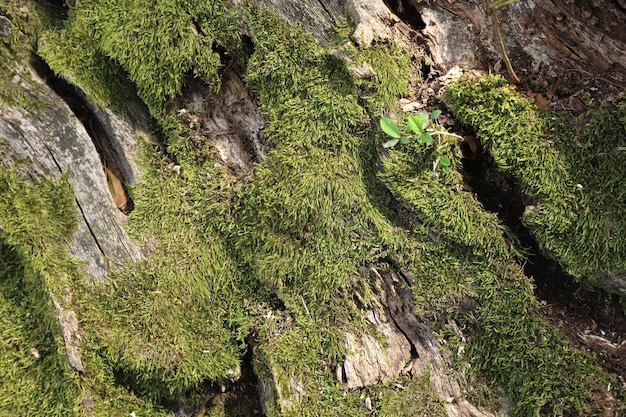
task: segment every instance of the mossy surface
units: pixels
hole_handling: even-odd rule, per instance
[[[462,122],[472,126],[500,168],[520,179],[526,192],[534,199],[534,204],[526,210],[523,219],[543,249],[561,263],[567,272],[594,285],[601,276],[626,272],[626,221],[622,213],[626,200],[626,186],[623,180],[626,169],[626,153],[622,149],[626,143],[626,131],[620,120],[624,115],[617,106],[613,108],[593,108],[570,124],[566,124],[564,118],[541,111],[500,77],[488,77],[480,80],[460,83],[450,88],[450,98],[455,113]]]
[[[85,308],[85,319],[103,349],[102,353],[111,366],[120,374],[123,381],[145,397],[160,400],[179,396],[208,380],[224,380],[237,374],[240,356],[235,330],[242,324],[244,294],[236,266],[227,250],[223,238],[211,223],[227,209],[228,190],[219,197],[228,181],[214,165],[215,160],[207,160],[206,164],[190,163],[180,155],[181,170],[179,176],[169,169],[164,159],[153,155],[144,162],[145,180],[134,192],[136,205],[129,222],[130,233],[140,241],[150,240],[152,249],[148,260],[129,265],[125,270],[113,273],[109,282],[98,287]]]
[[[77,303],[88,300],[80,291],[91,280],[82,273],[79,263],[67,255],[67,245],[76,227],[77,218],[72,191],[64,178],[56,182],[42,178],[30,184],[18,177],[16,171],[3,169],[0,173],[0,222],[3,230],[0,241],[0,302],[3,319],[0,323],[2,338],[10,343],[2,345],[0,368],[2,375],[0,413],[8,415],[56,416],[83,415],[86,406],[97,416],[119,415],[137,411],[137,415],[162,415],[162,410],[137,398],[126,389],[116,385],[113,373],[110,368],[93,349],[88,330],[84,333],[81,351],[88,378],[82,378],[66,364],[64,339],[52,301],[53,296],[62,303],[64,308],[79,308],[67,300],[68,293]]]
[[[512,415],[557,415],[565,409],[588,415],[592,412],[589,406],[593,401],[590,389],[601,390],[605,381],[601,371],[592,358],[584,353],[570,349],[559,334],[540,318],[532,291],[532,282],[523,274],[513,258],[514,253],[503,235],[504,229],[492,215],[485,213],[471,195],[458,190],[460,176],[455,172],[433,175],[432,163],[423,163],[424,155],[410,146],[393,152],[385,164],[387,171],[385,175],[391,189],[418,218],[423,218],[427,227],[418,223],[412,234],[422,245],[421,262],[411,263],[411,268],[416,278],[412,288],[418,313],[422,316],[445,322],[451,318],[468,328],[469,337],[459,361],[471,363],[472,375],[487,375],[494,385],[505,388],[506,396],[512,400]],[[448,343],[458,351],[459,343],[453,334]],[[477,304],[468,303],[470,311],[466,310],[468,296]],[[459,215],[447,210],[459,207]]]
[[[37,293],[37,286],[41,284],[41,279],[19,252],[16,248],[6,243],[3,235],[0,244],[0,318],[0,336],[4,342],[0,345],[0,372],[2,376],[0,387],[0,415],[33,415],[66,416],[68,410],[73,410],[79,401],[79,389],[76,378],[67,368],[62,343],[57,332],[53,335],[49,329],[52,311],[42,311],[42,304]]]
[[[40,48],[55,71],[80,84],[105,104],[130,84],[122,80],[126,73],[159,121],[167,139],[161,152],[144,143],[143,182],[132,190],[135,206],[128,223],[129,233],[151,251],[148,259],[113,273],[107,282],[92,283],[63,249],[76,223],[71,193],[65,182],[26,184],[9,171],[0,171],[0,224],[4,228],[2,251],[20,256],[1,259],[2,308],[22,318],[16,323],[2,323],[2,332],[16,332],[19,341],[9,354],[24,370],[29,402],[45,394],[52,414],[66,405],[80,415],[86,397],[95,415],[166,415],[159,402],[194,397],[204,382],[227,379],[238,366],[248,343],[254,346],[254,363],[260,376],[271,366],[278,390],[291,405],[268,404],[268,415],[442,415],[442,403],[430,394],[426,375],[417,376],[401,389],[390,386],[348,392],[336,383],[334,370],[345,354],[341,331],[374,332],[362,319],[362,311],[377,299],[367,268],[395,266],[409,269],[414,277],[413,291],[418,314],[437,323],[451,318],[469,327],[469,341],[460,360],[507,390],[517,415],[556,415],[563,410],[589,414],[590,392],[606,383],[590,357],[567,348],[553,330],[537,316],[530,282],[511,259],[518,255],[505,238],[507,231],[468,194],[461,191],[458,171],[433,171],[431,151],[413,144],[384,156],[385,174],[377,178],[378,113],[388,110],[395,96],[406,91],[409,63],[401,52],[381,43],[364,52],[343,44],[356,63],[370,63],[377,76],[356,80],[343,61],[296,28],[289,28],[266,11],[248,10],[245,17],[252,31],[256,50],[248,62],[246,80],[257,93],[267,120],[266,137],[275,147],[251,175],[233,176],[220,162],[211,143],[166,110],[191,73],[217,86],[221,62],[213,48],[236,49],[238,28],[221,3],[161,1],[145,3],[81,1],[62,31],[50,32]],[[87,377],[79,380],[63,361],[63,351],[49,295],[62,294],[71,289],[84,331],[81,349]],[[411,227],[401,228],[399,217],[378,194],[384,183],[411,213]],[[50,329],[57,337],[56,346],[39,342],[48,359],[35,362],[23,352]],[[27,316],[32,304],[48,319],[34,323]],[[43,373],[59,385],[35,389]],[[469,313],[460,305],[471,296],[478,305]],[[6,407],[30,413],[31,407],[13,403]],[[451,147],[453,163],[460,157]],[[370,409],[364,399],[376,399]]]
[[[30,61],[33,57],[39,37],[43,31],[59,24],[63,17],[59,10],[45,2],[33,2],[26,0],[11,0],[0,3],[0,15],[6,17],[10,22],[10,28],[11,34],[7,36],[0,36],[0,82],[2,86],[0,90],[0,105],[19,105],[26,108],[33,108],[39,104],[19,85],[24,79],[33,85],[29,69]]]
[[[133,82],[141,99],[146,103],[154,116],[163,116],[168,101],[180,94],[186,78],[190,74],[217,86],[219,82],[218,70],[222,62],[216,48],[233,49],[238,39],[239,27],[235,14],[227,10],[223,1],[197,1],[161,0],[123,2],[86,0],[78,3],[63,31],[49,33],[40,50],[54,71],[71,81],[78,82],[105,105],[107,100],[117,103],[127,94],[124,90],[133,87],[123,81],[124,73]]]
[[[444,406],[443,399],[433,395],[430,382],[430,372],[427,371],[408,380],[399,379],[399,382],[380,391],[372,390],[377,394],[376,401],[377,415],[381,417],[411,417],[416,416],[443,417],[447,416]]]
[[[356,93],[355,82],[342,62],[314,43],[312,38],[296,29],[289,29],[267,12],[251,12],[249,17],[255,38],[255,53],[249,61],[247,79],[259,94],[262,108],[268,115],[267,138],[275,144],[275,149],[257,169],[253,180],[243,189],[236,219],[236,248],[246,270],[289,311],[289,325],[282,331],[272,335],[269,327],[259,345],[263,362],[285,373],[277,376],[279,388],[288,398],[294,394],[294,382],[306,384],[306,392],[313,392],[333,379],[332,371],[345,354],[340,329],[352,328],[364,330],[359,311],[366,306],[359,303],[371,296],[370,283],[365,282],[361,270],[376,265],[387,256],[393,256],[402,239],[385,217],[369,199],[360,152],[363,146],[373,147],[372,138],[362,133],[370,126],[364,103]],[[322,415],[334,415],[331,407]],[[299,399],[308,405],[309,399]]]

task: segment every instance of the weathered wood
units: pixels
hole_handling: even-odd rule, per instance
[[[514,66],[518,65],[522,78],[525,71],[540,71],[557,74],[566,71],[584,71],[588,76],[602,78],[618,87],[626,81],[626,55],[622,49],[626,39],[626,27],[620,23],[626,21],[626,10],[620,2],[606,1],[591,2],[582,0],[556,1],[522,1],[499,9],[501,29],[508,52]],[[460,1],[441,1],[427,4],[418,0],[410,0],[410,4],[422,17],[426,26],[423,32],[429,40],[435,61],[445,69],[455,65],[485,68],[501,59],[488,0],[474,2]]]
[[[18,80],[40,106],[31,109],[9,106],[0,111],[0,139],[3,143],[1,161],[5,167],[16,167],[24,178],[42,177],[57,178],[66,173],[75,193],[77,209],[80,214],[78,230],[70,246],[70,253],[85,262],[85,270],[97,280],[106,276],[111,266],[120,266],[129,261],[135,261],[143,257],[139,246],[129,238],[123,228],[126,217],[118,211],[109,192],[100,156],[84,126],[60,97],[33,73],[35,85],[30,85],[24,79]]]
[[[123,228],[125,217],[117,208],[108,188],[102,158],[87,131],[63,100],[39,79],[35,88],[23,79],[17,79],[33,98],[42,104],[41,108],[27,110],[10,106],[0,110],[0,160],[5,167],[15,166],[25,179],[43,176],[54,178],[66,173],[75,192],[80,221],[78,230],[68,249],[72,255],[84,261],[86,272],[95,279],[105,279],[110,268],[144,258],[140,246],[129,238]],[[438,71],[445,72],[456,65],[467,69],[482,68],[500,59],[487,0],[475,2],[459,1],[424,2],[416,0],[397,4],[406,14],[408,9],[424,23],[423,28],[402,20],[380,0],[311,0],[307,1],[253,0],[253,4],[267,7],[292,24],[299,24],[321,42],[329,43],[334,19],[349,17],[356,25],[354,40],[366,48],[378,39],[410,44],[417,40],[426,42]],[[366,319],[376,326],[387,343],[386,347],[368,335],[345,334],[346,346],[350,352],[337,375],[350,389],[390,381],[402,373],[430,371],[432,390],[443,399],[449,417],[482,417],[492,415],[469,403],[460,388],[458,378],[450,370],[451,358],[441,348],[433,331],[414,312],[411,296],[404,286],[410,278],[396,271],[371,271],[382,291],[381,305],[373,306],[366,312]],[[543,2],[523,2],[500,11],[505,41],[514,63],[524,59],[557,72],[576,68],[617,83],[625,82],[626,55],[621,48],[626,40],[626,27],[615,22],[624,21],[624,8],[619,4],[604,1],[601,8],[582,0],[562,2],[548,0]],[[228,70],[224,76],[222,89],[217,95],[199,82],[190,82],[176,109],[200,135],[211,140],[224,164],[234,172],[252,169],[255,163],[262,161],[266,150],[261,137],[263,118],[254,97],[235,72]],[[108,109],[100,109],[82,93],[104,139],[100,145],[107,159],[116,161],[115,174],[121,181],[133,183],[141,180],[141,172],[136,163],[138,135],[149,136],[147,116],[137,109],[137,117],[130,121]],[[84,370],[75,344],[80,342],[75,314],[63,307],[63,300],[54,300],[66,343],[69,363],[78,371]],[[269,400],[284,405],[290,402],[290,394],[276,391],[270,370],[269,378],[261,383]],[[611,285],[621,288],[625,286],[621,277],[610,277]],[[303,384],[293,380],[293,391],[299,393]]]

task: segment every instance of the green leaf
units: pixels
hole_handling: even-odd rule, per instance
[[[385,148],[390,148],[395,146],[399,141],[399,139],[393,139],[384,143],[383,146]]]
[[[394,138],[400,139],[401,135],[401,134],[398,127],[394,121],[392,119],[388,118],[381,118],[380,123],[380,125],[383,131],[388,135]],[[390,146],[394,146],[397,141],[392,145]],[[388,143],[392,141],[387,142]]]
[[[401,144],[405,145],[409,143],[409,138],[407,136],[403,136],[400,141]]]
[[[430,119],[434,121],[435,120],[442,114],[441,110],[437,109],[435,111],[434,109],[430,115]]]
[[[428,118],[426,115],[425,119],[422,114],[418,115],[409,115],[407,125],[407,130],[416,134],[421,135],[424,131],[425,128],[428,124]],[[425,124],[426,121],[426,126]]]
[[[448,156],[446,155],[442,155],[440,158],[440,165],[445,168],[448,168],[451,164],[451,162]]]
[[[428,133],[423,133],[421,136],[421,140],[424,144],[428,144],[432,142],[433,140],[432,136]]]

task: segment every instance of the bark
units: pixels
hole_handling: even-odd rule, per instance
[[[149,118],[141,107],[135,108],[134,114],[122,116],[107,109],[100,109],[82,93],[82,100],[94,122],[97,139],[91,136],[67,103],[41,80],[35,79],[36,87],[21,79],[22,86],[42,107],[29,110],[10,106],[0,111],[0,139],[3,143],[0,160],[5,167],[16,166],[25,178],[44,176],[54,178],[67,174],[75,192],[77,209],[81,216],[78,230],[68,248],[72,255],[85,262],[85,271],[96,280],[105,278],[111,269],[144,258],[140,245],[129,238],[123,227],[125,215],[119,211],[109,191],[102,161],[109,161],[110,168],[122,182],[134,183],[142,179],[136,163],[139,136],[149,136]],[[488,1],[399,1],[390,8],[380,0],[253,0],[254,5],[267,7],[292,24],[299,24],[321,42],[329,42],[335,18],[350,17],[357,26],[353,38],[365,48],[378,38],[415,47],[416,42],[426,42],[438,72],[444,73],[457,65],[465,69],[486,69],[500,59]],[[527,1],[501,10],[501,27],[507,48],[514,64],[530,63],[519,67],[521,77],[532,68],[543,71],[583,70],[616,84],[625,83],[626,56],[621,48],[626,38],[623,3],[615,2],[589,2],[581,0],[561,2],[548,0],[540,2]],[[383,303],[368,310],[366,318],[377,327],[386,340],[386,348],[373,338],[345,333],[346,347],[351,351],[337,375],[350,389],[392,380],[400,374],[430,369],[432,390],[444,400],[448,416],[491,416],[465,399],[456,376],[450,372],[450,357],[442,351],[433,330],[414,314],[411,297],[405,288],[411,279],[397,270],[372,271],[380,286]],[[263,119],[253,96],[235,72],[226,73],[219,96],[198,84],[190,84],[177,110],[188,115],[190,122],[205,136],[211,138],[223,162],[234,171],[247,170],[262,160],[265,150],[260,139]],[[82,364],[76,346],[80,341],[75,313],[63,308],[63,300],[54,300],[67,349],[68,361],[76,370],[82,371]],[[265,397],[284,405],[289,403],[289,398],[279,392],[266,392]],[[613,287],[625,288],[623,277],[609,277]],[[0,33],[10,33],[10,26],[0,17]],[[266,382],[263,386],[270,391],[273,384]]]

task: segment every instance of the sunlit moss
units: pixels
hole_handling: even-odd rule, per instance
[[[50,33],[42,45],[41,51],[55,71],[66,78],[80,82],[99,99],[108,98],[116,101],[120,98],[110,97],[111,91],[124,95],[124,82],[119,80],[120,69],[125,72],[136,87],[139,95],[148,106],[154,116],[163,116],[169,100],[180,94],[186,78],[190,75],[200,78],[213,85],[219,85],[218,69],[222,63],[216,47],[233,48],[238,39],[239,27],[234,13],[227,10],[223,1],[197,1],[161,0],[124,2],[84,0],[78,3],[65,29],[58,33]],[[116,72],[119,76],[110,79]]]
[[[248,342],[253,338],[255,369],[260,376],[272,366],[277,389],[293,402],[284,415],[398,415],[441,414],[440,400],[432,397],[424,377],[407,382],[404,392],[387,386],[348,392],[335,380],[334,370],[345,355],[342,330],[373,331],[361,321],[361,310],[376,300],[367,269],[374,267],[400,266],[414,275],[412,287],[417,313],[439,325],[442,319],[454,319],[468,328],[467,361],[513,399],[516,415],[548,414],[566,410],[589,411],[590,390],[600,386],[599,372],[587,356],[564,346],[558,334],[537,316],[530,282],[509,259],[517,255],[503,236],[506,232],[493,215],[485,213],[473,197],[460,189],[460,174],[453,169],[433,175],[431,156],[417,147],[408,147],[384,156],[385,174],[376,178],[378,122],[369,115],[389,110],[396,96],[406,91],[409,66],[405,54],[381,42],[368,51],[349,50],[357,64],[370,64],[375,75],[358,81],[343,61],[296,28],[289,28],[267,12],[248,10],[246,17],[256,47],[245,74],[267,117],[266,137],[275,147],[250,176],[234,177],[222,168],[209,140],[191,140],[188,128],[166,110],[168,102],[181,92],[187,76],[197,76],[217,86],[221,61],[214,48],[231,49],[240,28],[222,3],[163,1],[147,2],[81,1],[64,30],[51,32],[39,47],[55,71],[78,83],[104,104],[119,98],[116,92],[133,86],[122,79],[126,73],[164,129],[167,140],[161,153],[144,143],[143,182],[132,190],[136,207],[129,217],[128,230],[150,252],[146,260],[112,273],[109,280],[98,284],[87,281],[62,247],[75,226],[71,193],[64,182],[28,185],[9,175],[1,178],[0,221],[7,238],[2,250],[23,253],[34,273],[24,273],[24,282],[42,283],[31,303],[48,318],[40,324],[29,321],[26,307],[10,310],[38,337],[55,323],[48,297],[68,284],[76,294],[76,307],[84,326],[82,353],[88,376],[80,381],[62,362],[62,347],[58,340],[50,362],[37,362],[24,379],[28,398],[46,396],[52,415],[65,406],[78,410],[85,397],[91,398],[95,415],[163,415],[167,412],[155,402],[181,399],[207,381],[227,379],[237,367]],[[530,192],[539,198],[568,191],[573,179],[557,164],[549,169],[555,183],[544,186],[535,161],[503,153],[499,163],[529,171]],[[380,192],[385,185],[410,213],[411,219],[403,223],[391,208],[382,207]],[[35,394],[36,381],[45,373],[67,391],[48,386]],[[28,290],[6,288],[8,311]],[[24,263],[8,259],[5,276],[19,276]],[[10,322],[2,331],[19,334],[19,346],[31,346],[31,341]],[[526,110],[526,104],[510,103],[503,108],[515,115]],[[15,363],[31,365],[33,361],[20,350]],[[364,402],[367,395],[379,400],[372,412]],[[459,305],[470,297],[476,305],[468,312]],[[268,415],[279,415],[279,405],[269,402]],[[499,133],[513,131],[507,124]]]
[[[256,170],[254,178],[242,191],[236,218],[236,248],[245,269],[256,278],[263,288],[279,299],[292,317],[289,328],[260,341],[258,348],[266,365],[281,371],[277,378],[278,387],[287,399],[296,394],[293,380],[304,384],[309,392],[333,379],[332,369],[344,358],[340,329],[355,326],[364,329],[356,301],[359,296],[368,299],[369,284],[361,271],[380,262],[387,256],[395,256],[395,245],[402,241],[401,233],[397,232],[369,199],[359,152],[365,141],[371,142],[371,138],[358,132],[369,127],[365,109],[356,93],[356,85],[344,64],[296,28],[289,29],[268,12],[250,11],[249,17],[255,38],[255,54],[250,58],[247,79],[259,94],[262,108],[268,115],[267,138],[277,146]],[[324,415],[332,414],[330,408]]]
[[[626,186],[623,180],[626,154],[621,148],[626,144],[626,132],[619,120],[619,109],[592,109],[569,124],[557,116],[537,110],[530,101],[505,83],[502,78],[489,77],[480,80],[463,82],[450,88],[450,96],[456,116],[463,122],[474,127],[481,140],[500,168],[519,178],[525,190],[534,200],[533,206],[526,209],[523,219],[543,249],[557,259],[570,274],[594,284],[603,274],[612,275],[626,271],[626,221],[621,213],[626,201]]]

